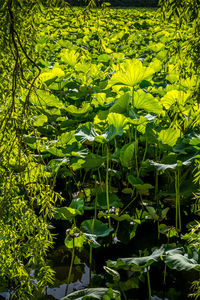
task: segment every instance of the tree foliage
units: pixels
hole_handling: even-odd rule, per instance
[[[37,63],[37,54],[34,48],[35,35],[38,22],[38,11],[42,12],[42,5],[41,1],[11,0],[0,0],[0,57],[1,73],[0,92],[1,96],[0,111],[0,214],[0,282],[4,284],[5,289],[11,289],[13,299],[28,299],[34,290],[41,291],[53,278],[53,272],[46,262],[46,255],[53,242],[49,221],[53,212],[53,207],[59,196],[52,189],[52,180],[42,164],[32,156],[24,143],[24,137],[34,130],[32,122],[33,107],[30,107],[29,100],[30,95],[35,92],[35,83],[40,73],[40,68]],[[34,279],[39,283],[35,287]],[[53,13],[51,7],[49,12]]]
[[[187,39],[183,44],[184,48],[183,53],[181,64],[182,64],[182,70],[183,77],[186,72],[186,68],[188,69],[188,65],[187,67],[183,66],[186,65],[189,59],[191,61],[189,69],[190,69],[190,75],[191,77],[194,70],[199,76],[200,59],[199,55],[200,47],[200,0],[190,0],[186,1],[180,0],[160,0],[159,2],[163,20],[167,20],[175,22],[177,27],[176,33],[178,37],[176,45],[173,49],[173,53],[179,53],[180,49],[181,35],[181,29],[186,25],[190,27],[190,32]],[[198,232],[199,228],[199,224],[193,226],[190,233],[186,238],[195,245],[199,247],[199,236]],[[200,281],[194,281],[193,284],[194,293],[191,295],[196,299],[198,299],[200,295]],[[196,159],[195,180],[196,184],[200,182],[200,160]],[[200,88],[199,83],[197,83],[194,95],[198,103],[199,103]],[[197,203],[199,203],[199,194],[196,195]]]

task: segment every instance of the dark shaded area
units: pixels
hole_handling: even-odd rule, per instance
[[[157,7],[158,5],[158,0],[113,0],[103,1],[99,0],[101,1],[97,1],[98,6],[102,6],[100,5],[104,2],[107,2],[111,4],[111,7]],[[67,1],[70,5],[75,6],[85,6],[88,1],[82,0],[69,0]]]

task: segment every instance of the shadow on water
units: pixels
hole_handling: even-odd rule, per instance
[[[106,273],[103,267],[108,259],[115,260],[119,257],[130,257],[139,253],[138,251],[146,249],[150,251],[155,244],[154,237],[155,229],[147,224],[147,226],[140,229],[135,239],[127,244],[122,243],[118,240],[106,247],[94,249],[93,254],[93,263],[91,269],[89,266],[89,248],[86,247],[76,252],[71,278],[71,281],[67,287],[67,281],[70,265],[71,257],[71,253],[62,243],[56,247],[54,249],[50,254],[48,263],[55,272],[55,279],[54,284],[46,289],[45,295],[36,296],[34,299],[40,300],[53,299],[62,299],[66,294],[66,289],[68,294],[74,291],[90,287],[106,287],[109,282],[113,288],[118,289],[123,288],[127,285],[126,296],[127,300],[144,300],[148,299],[146,275],[144,272],[141,277],[141,280],[138,281],[137,274],[131,271],[125,271],[121,272],[120,286],[116,286],[111,275]],[[194,271],[180,272],[167,268],[166,286],[163,282],[164,264],[156,264],[151,266],[150,273],[150,277],[152,292],[151,300],[183,300],[188,299],[188,295],[191,291],[190,289],[192,281],[198,278],[198,272]],[[0,293],[0,299],[10,300],[10,293],[5,291]],[[135,288],[136,283],[139,282],[138,287]],[[34,270],[32,270],[32,277],[34,274]],[[122,300],[125,299],[122,294]],[[134,276],[135,280],[131,280]]]
[[[90,281],[90,269],[84,262],[84,270],[80,280],[79,279],[75,281],[70,283],[67,288],[67,284],[65,283],[61,284],[59,287],[47,288],[46,293],[47,296],[51,295],[52,296],[56,299],[60,299],[65,296],[66,291],[66,287],[67,289],[67,294],[69,294],[75,290],[78,290],[83,289],[89,285]]]

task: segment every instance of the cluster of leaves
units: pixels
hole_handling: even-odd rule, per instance
[[[195,71],[199,75],[199,67],[200,63],[199,59],[200,37],[200,17],[199,19],[200,11],[200,4],[198,0],[194,0],[184,1],[181,0],[177,1],[169,0],[165,1],[159,0],[160,7],[160,11],[162,14],[163,19],[171,20],[172,22],[176,23],[177,29],[176,34],[178,37],[179,43],[170,50],[174,53],[180,53],[180,44],[184,50],[183,49],[181,57],[181,62],[178,67],[180,71],[186,72],[187,67],[186,66],[189,59],[191,61],[190,68],[190,75]],[[182,43],[182,37],[180,33],[179,34],[179,29],[184,28],[184,26],[190,26],[190,33],[188,36],[186,41]],[[199,242],[197,231],[198,226],[194,225],[191,231],[192,239],[197,246]],[[198,158],[196,161],[196,167],[195,182],[199,184],[200,175],[199,171],[199,167],[200,163]],[[193,286],[196,291],[193,296],[197,299],[200,294],[200,290],[199,281],[196,281]],[[199,103],[199,81],[196,85],[194,96]],[[195,197],[196,199],[197,211],[199,211],[199,193]],[[186,237],[190,240],[189,236]]]
[[[36,24],[31,20],[25,19],[19,14],[13,15],[13,11],[21,9],[23,1],[9,1],[5,2],[4,10],[8,4],[7,14],[1,13],[4,23],[4,48],[12,52],[12,56],[3,55],[4,65],[3,72],[11,74],[1,84],[2,89],[1,122],[2,126],[1,145],[1,230],[0,245],[4,266],[1,270],[0,277],[5,281],[9,278],[18,298],[26,297],[35,289],[46,286],[52,279],[52,272],[45,262],[45,255],[52,242],[52,237],[49,230],[49,218],[64,220],[70,224],[65,239],[65,246],[72,250],[72,267],[76,248],[82,248],[86,242],[90,246],[90,262],[92,262],[92,249],[105,244],[104,238],[112,235],[127,243],[135,236],[139,225],[150,220],[158,224],[158,239],[161,233],[165,233],[166,239],[170,239],[171,226],[175,226],[174,237],[181,232],[183,212],[190,214],[192,210],[198,215],[191,197],[196,187],[192,182],[194,163],[198,158],[200,147],[199,128],[200,122],[199,105],[194,95],[199,82],[199,74],[193,68],[193,57],[187,57],[180,70],[180,58],[185,56],[187,36],[193,32],[191,27],[186,25],[178,29],[176,24],[160,23],[160,19],[155,17],[155,13],[135,10],[109,10],[106,6],[99,10],[89,10],[86,15],[82,9],[45,8],[39,1],[39,12],[30,14],[36,8],[34,0],[25,7],[26,15],[35,15],[38,29],[34,36],[36,44],[33,49],[29,36],[30,24]],[[175,245],[172,252],[161,251],[158,258],[165,257],[165,263],[169,266],[178,264],[176,259],[169,262],[171,255],[175,259],[184,257],[184,252]],[[109,289],[99,289],[94,296],[106,299],[119,298],[118,293]],[[65,299],[72,299],[78,297],[92,297],[94,291],[86,290]],[[62,198],[56,191],[63,192],[63,205],[55,207],[56,200]],[[174,216],[174,220],[170,220],[170,226],[165,221],[169,210]],[[169,58],[169,50],[181,43],[184,47],[180,47],[179,52],[172,51]],[[30,273],[34,267],[37,288]],[[121,260],[116,263],[108,264],[108,268],[121,265]],[[126,228],[126,233],[123,238],[120,228]],[[83,220],[85,212],[89,210],[89,217]],[[22,38],[27,41],[26,48],[21,42]],[[23,23],[23,31],[18,35],[20,28]],[[122,289],[122,285],[117,284],[117,289]],[[68,284],[70,280],[70,270],[68,278]],[[132,258],[131,263],[137,262]]]
[[[0,2],[0,27],[1,75],[0,92],[1,96],[0,111],[0,155],[1,159],[0,166],[0,206],[1,210],[0,217],[0,272],[1,292],[9,290],[13,299],[29,299],[33,292],[41,294],[45,287],[53,280],[54,272],[46,263],[46,256],[53,243],[49,220],[52,216],[56,201],[61,199],[60,195],[53,191],[51,181],[51,174],[46,172],[44,164],[31,154],[23,142],[23,135],[28,133],[30,127],[32,127],[31,114],[28,107],[30,95],[40,71],[35,61],[34,44],[35,31],[34,26],[39,22],[38,15],[40,7],[40,1],[29,1],[8,0]],[[22,94],[25,100],[21,101]]]
[[[79,10],[69,10],[67,14],[60,9],[56,17],[41,18],[37,39],[38,64],[42,69],[30,98],[30,109],[33,113],[33,130],[23,137],[23,143],[46,164],[46,171],[56,176],[56,189],[60,189],[61,184],[66,206],[56,207],[55,218],[71,221],[72,226],[65,240],[65,245],[69,248],[82,248],[84,243],[89,243],[91,248],[99,246],[99,238],[105,237],[115,230],[115,236],[120,237],[120,224],[134,224],[127,227],[129,241],[135,236],[138,225],[150,219],[158,223],[158,236],[163,230],[168,211],[175,215],[171,225],[176,226],[176,232],[180,232],[183,212],[191,213],[193,203],[190,198],[196,187],[193,183],[193,165],[198,156],[200,148],[199,135],[199,106],[194,96],[199,80],[198,73],[191,71],[192,57],[187,59],[188,66],[180,71],[180,53],[175,53],[168,58],[169,48],[180,41],[174,38],[177,27],[172,22],[166,31],[166,24],[160,25],[160,19],[152,18],[153,13],[128,10],[92,10],[86,15],[81,15]],[[179,30],[184,43],[191,28],[186,26]],[[86,210],[94,211],[90,218],[79,223],[79,215],[83,216]],[[21,101],[25,101],[22,96]]]

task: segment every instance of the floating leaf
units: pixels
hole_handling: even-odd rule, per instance
[[[136,189],[144,191],[145,190],[153,189],[154,188],[151,184],[145,183],[143,184],[136,184],[134,185]]]
[[[107,54],[103,54],[98,56],[98,61],[101,62],[106,63],[110,61],[112,57],[110,57],[112,56]]]
[[[71,145],[67,145],[66,147],[62,148],[58,148],[54,146],[52,147],[46,147],[46,151],[56,156],[60,157],[73,156],[83,158],[88,154],[88,150],[84,148],[76,142],[75,142]]]
[[[64,158],[62,159],[52,159],[48,164],[48,169],[49,169],[54,173],[58,172],[59,168],[63,165],[65,165],[69,163],[69,159],[68,158]]]

